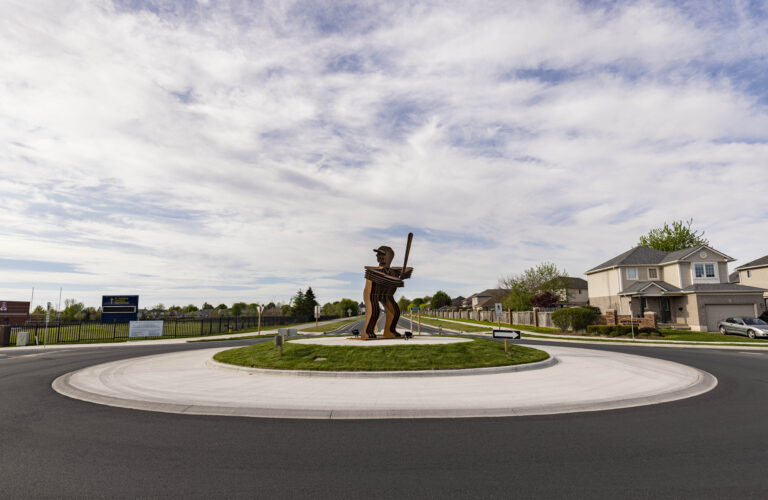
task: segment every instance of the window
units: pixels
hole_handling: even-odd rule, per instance
[[[630,280],[637,280],[637,269],[635,268],[628,268],[627,271],[627,279]]]
[[[717,277],[716,264],[714,263],[694,263],[694,279],[698,281],[710,281],[708,282],[716,281]]]
[[[747,270],[747,277],[749,278],[753,277],[752,276],[751,270]]]
[[[705,264],[705,273],[707,278],[714,278],[715,276],[715,268],[714,264],[710,263],[706,263],[708,264]]]
[[[649,268],[648,271],[648,275],[649,279],[653,280],[658,279],[658,272],[656,268]]]

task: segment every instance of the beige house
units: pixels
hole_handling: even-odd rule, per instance
[[[666,252],[640,246],[619,255],[587,271],[589,302],[604,312],[611,308],[621,315],[632,314],[639,317],[648,312],[654,312],[662,324],[685,326],[698,331],[717,331],[717,322],[729,316],[759,316],[766,309],[762,289],[742,284],[729,283],[728,264],[734,259],[710,247],[702,246],[671,252]]]
[[[568,287],[565,291],[560,293],[561,301],[556,306],[562,308],[588,305],[589,301],[588,286],[588,282],[582,278],[574,277],[568,277]]]
[[[763,294],[767,308],[768,306],[768,255],[735,268],[738,274],[738,278],[737,282],[743,285],[761,288],[765,290]]]

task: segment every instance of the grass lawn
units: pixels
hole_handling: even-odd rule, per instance
[[[536,349],[510,344],[510,354],[504,353],[504,344],[484,339],[475,339],[470,342],[434,345],[415,345],[368,347],[327,346],[286,342],[282,358],[278,354],[278,349],[271,343],[263,343],[241,348],[230,349],[216,354],[213,359],[221,362],[244,366],[265,368],[328,371],[372,371],[456,369],[501,366],[529,363],[547,359],[549,354]]]
[[[438,321],[442,323],[445,328],[460,329],[461,325],[455,322],[463,323],[469,325],[484,325],[488,327],[476,331],[488,331],[492,328],[498,328],[499,324],[497,322],[479,321],[468,319],[452,319],[448,320],[441,318],[427,317],[431,320]],[[502,328],[508,328],[524,330],[537,333],[564,333],[555,328],[536,327],[527,325],[520,325],[510,324],[502,322],[501,325]],[[425,322],[425,318],[423,316],[421,321]]]
[[[454,323],[430,317],[428,318],[422,317],[421,320],[422,324],[433,326],[441,326],[444,328],[467,333],[487,332],[491,331],[489,327],[474,325],[467,323]],[[414,331],[418,330],[416,318],[413,326]]]
[[[317,327],[305,328],[301,329],[301,331],[306,332],[329,332],[337,329],[343,326],[360,320],[360,318],[350,318],[335,322],[329,324],[321,325]]]

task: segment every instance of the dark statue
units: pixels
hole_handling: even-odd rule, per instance
[[[366,283],[364,291],[364,301],[366,309],[366,317],[361,339],[366,340],[376,339],[376,325],[380,315],[382,303],[385,311],[385,323],[382,336],[386,338],[396,338],[401,337],[396,328],[400,315],[400,311],[397,303],[394,299],[394,294],[397,288],[404,286],[404,280],[411,277],[413,268],[406,267],[413,235],[409,232],[403,267],[391,267],[395,254],[389,246],[382,246],[373,250],[377,255],[378,266],[365,266],[365,273]]]

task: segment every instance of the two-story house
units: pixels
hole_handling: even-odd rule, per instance
[[[766,307],[768,307],[768,255],[742,265],[736,268],[738,275],[737,282],[743,285],[757,287],[765,290],[763,294]]]
[[[574,277],[568,277],[567,280],[568,284],[566,289],[560,292],[560,301],[556,306],[562,308],[588,305],[589,301],[588,288],[588,282],[582,278]]]
[[[716,332],[718,321],[730,316],[759,316],[766,309],[762,289],[729,282],[728,263],[734,259],[708,246],[702,246],[671,252],[666,252],[640,246],[631,249],[587,271],[588,290],[590,304],[603,310],[613,309],[619,314],[641,316],[647,311],[654,312],[661,323],[690,327],[692,330]]]

